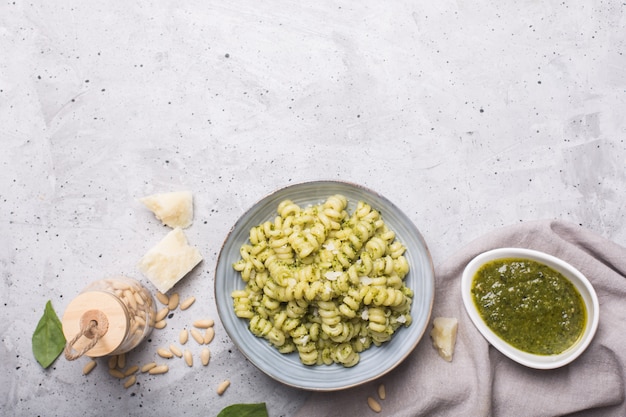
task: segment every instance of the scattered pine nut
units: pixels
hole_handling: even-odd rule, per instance
[[[133,365],[126,370],[124,371],[124,375],[128,377],[136,373],[139,369],[140,368],[136,365]]]
[[[166,295],[160,292],[157,292],[156,297],[160,303],[166,306],[169,305],[169,297]]]
[[[169,350],[176,356],[180,358],[183,354],[182,352],[176,345],[172,344],[169,346]]]
[[[165,320],[160,320],[155,323],[154,328],[159,329],[161,329],[165,328],[167,324]]]
[[[157,348],[157,354],[161,357],[167,359],[169,359],[173,357],[173,353],[170,351],[163,348],[159,348],[158,350]]]
[[[203,366],[207,366],[210,360],[210,350],[207,348],[203,348],[201,352],[201,361]]]
[[[165,307],[160,310],[157,313],[155,317],[155,322],[160,322],[158,321],[164,320],[170,311],[168,307]]]
[[[172,311],[176,309],[178,307],[179,303],[179,294],[177,293],[173,293],[169,298],[168,307],[170,311]]]
[[[117,355],[113,355],[108,357],[108,368],[111,369],[115,369],[117,366]]]
[[[379,398],[382,400],[385,400],[386,398],[386,390],[385,385],[381,383],[378,387],[378,390],[377,390]]]
[[[185,345],[187,343],[188,339],[188,331],[185,329],[184,329],[180,331],[179,336],[179,342],[183,345]]]
[[[197,328],[204,329],[206,329],[214,326],[214,320],[210,319],[205,319],[201,320],[197,320],[193,322],[193,326]]]
[[[120,379],[124,379],[125,377],[124,373],[117,369],[109,369],[109,374],[114,377]]]
[[[124,353],[120,353],[122,354],[117,355],[117,368],[121,369],[125,368],[126,364],[126,356]]]
[[[228,380],[224,380],[224,381],[220,383],[217,389],[217,394],[219,395],[223,395],[226,390],[229,386],[230,385],[230,381]]]
[[[141,367],[141,372],[144,373],[149,371],[158,365],[154,362],[152,362],[146,364]]]
[[[202,334],[197,330],[195,329],[191,329],[190,332],[192,336],[196,341],[197,343],[201,345],[204,344],[204,338]]]
[[[135,375],[131,375],[124,383],[124,388],[128,389],[130,387],[136,383],[136,377]]]
[[[91,361],[87,362],[83,368],[82,373],[83,371],[83,375],[87,375],[88,374],[97,366],[97,362],[94,360],[89,360]]]
[[[210,344],[213,339],[215,335],[215,332],[213,327],[207,328],[205,334],[203,338],[204,344]]]
[[[168,372],[169,368],[167,365],[158,365],[149,370],[148,373],[152,375],[163,374],[167,372]]]
[[[372,411],[378,413],[382,411],[382,407],[381,406],[373,397],[369,396],[368,395],[367,401],[368,405]]]
[[[189,367],[192,367],[193,365],[193,357],[191,352],[187,349],[186,348],[183,355],[186,363]]]
[[[196,300],[195,297],[191,296],[180,303],[180,308],[181,310],[185,310],[189,308],[195,301]]]

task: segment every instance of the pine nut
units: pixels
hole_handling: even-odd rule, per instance
[[[97,362],[94,360],[89,360],[91,361],[87,362],[83,368],[83,375],[87,375],[88,374],[97,366]]]
[[[197,343],[201,345],[204,344],[204,338],[201,333],[197,330],[195,329],[191,329],[190,332],[192,336],[196,341]]]
[[[230,381],[228,380],[224,380],[226,381],[221,382],[217,389],[217,394],[219,395],[223,395],[226,390],[229,386],[230,385]]]
[[[129,334],[136,334],[143,333],[143,328],[141,328],[139,324],[131,319],[131,327],[129,331]]]
[[[188,331],[185,329],[184,329],[180,331],[179,336],[179,342],[183,345],[185,345],[187,343],[188,339]]]
[[[165,307],[160,310],[157,313],[155,317],[155,321],[158,322],[165,319],[169,312],[170,311],[168,307]]]
[[[134,366],[129,367],[124,373],[125,376],[129,376],[135,374],[139,369],[140,368],[136,365],[132,365]]]
[[[170,310],[171,311],[175,310],[178,307],[179,303],[179,294],[177,293],[173,293],[169,298],[168,307]]]
[[[113,355],[108,357],[108,368],[111,369],[115,369],[117,366],[117,355]]]
[[[169,369],[167,365],[158,365],[149,370],[148,373],[152,375],[163,374],[167,372],[168,372]]]
[[[187,349],[184,352],[184,359],[186,363],[189,367],[193,366],[193,357],[191,352]]]
[[[157,354],[161,357],[167,359],[169,359],[173,357],[173,353],[163,348],[159,348],[157,351]]]
[[[382,407],[381,406],[375,399],[370,396],[368,396],[367,401],[368,405],[372,411],[378,413],[382,411]]]
[[[207,366],[210,360],[210,350],[207,348],[203,348],[201,352],[201,361],[203,365],[203,366]]]
[[[137,292],[135,292],[134,295],[135,300],[138,305],[143,306],[145,303],[143,299],[139,293]]]
[[[197,320],[193,322],[193,326],[197,328],[206,329],[214,326],[214,320],[210,319],[205,319],[203,320]]]
[[[192,296],[181,302],[180,307],[181,310],[185,310],[189,308],[195,301],[196,300],[195,297]]]
[[[161,329],[165,328],[167,324],[165,320],[160,320],[155,323],[154,328],[159,329]]]
[[[160,303],[166,306],[169,305],[169,297],[166,295],[160,292],[157,292],[156,297]]]
[[[109,369],[109,374],[114,377],[120,379],[126,378],[125,377],[124,373],[117,369]]]
[[[128,389],[130,387],[136,383],[136,377],[135,375],[131,375],[124,383],[124,388]]]
[[[144,327],[146,326],[146,322],[144,318],[140,316],[136,315],[138,316],[134,316],[134,319],[139,326]]]
[[[127,283],[114,279],[108,281],[112,288],[116,290],[124,290],[130,287],[129,286]]]
[[[135,293],[129,289],[125,289],[123,293],[124,298],[130,306],[132,311],[137,310],[137,303],[134,296]]]
[[[378,395],[381,400],[385,400],[386,396],[386,390],[385,385],[381,383],[378,388]]]
[[[149,371],[155,367],[157,366],[155,362],[151,362],[146,364],[141,367],[141,372],[144,373]]]
[[[117,366],[120,370],[121,369],[125,368],[126,364],[126,356],[124,353],[117,355]]]
[[[206,344],[210,344],[213,339],[215,335],[215,332],[213,327],[211,327],[206,330],[203,340],[205,345]]]
[[[182,358],[182,352],[176,345],[172,344],[169,346],[169,350],[176,356],[180,358],[181,356]]]

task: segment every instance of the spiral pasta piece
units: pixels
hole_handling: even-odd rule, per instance
[[[406,286],[404,280],[410,271],[404,245],[396,239],[396,234],[386,226],[379,212],[360,200],[352,214],[347,213],[348,201],[343,195],[332,195],[319,205],[301,207],[288,199],[278,204],[276,217],[250,229],[248,241],[240,247],[240,259],[233,264],[245,285],[245,289],[232,291],[234,314],[247,321],[251,334],[265,339],[282,353],[296,352],[304,365],[330,365],[334,363],[347,367],[355,366],[360,361],[360,354],[373,345],[379,345],[389,340],[398,328],[411,325],[412,320],[410,312],[413,296],[412,290]]]

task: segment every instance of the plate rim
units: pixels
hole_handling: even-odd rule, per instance
[[[237,220],[229,230],[221,246],[216,260],[213,290],[217,311],[223,326],[231,341],[241,354],[260,371],[274,380],[291,387],[305,390],[322,392],[343,390],[364,384],[387,374],[397,367],[412,353],[423,338],[431,320],[435,294],[435,270],[431,252],[422,234],[413,221],[397,206],[383,195],[365,186],[353,182],[336,180],[313,180],[293,183],[283,186],[265,194],[241,214]],[[390,207],[406,224],[407,231],[412,234],[422,247],[420,253],[427,261],[426,274],[423,278],[430,292],[427,301],[427,308],[424,312],[423,326],[417,333],[409,347],[404,349],[402,353],[392,365],[383,370],[351,383],[332,385],[322,387],[293,382],[264,368],[242,348],[231,332],[235,331],[227,326],[221,316],[223,308],[226,314],[234,314],[231,303],[227,306],[221,306],[221,302],[218,296],[218,278],[221,265],[225,262],[223,255],[230,240],[237,229],[246,222],[247,218],[253,215],[256,208],[262,203],[290,190],[308,186],[346,187],[356,192],[362,192],[374,196],[385,204],[387,211]],[[385,344],[380,347],[372,346],[367,350],[372,350],[384,348]],[[267,344],[268,342],[253,335],[260,343]],[[375,207],[378,211],[382,211],[380,207]],[[328,366],[341,366],[336,364]],[[390,343],[393,339],[384,343]]]

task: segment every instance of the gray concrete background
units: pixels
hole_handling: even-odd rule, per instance
[[[204,262],[175,287],[183,298],[193,295],[199,300],[189,311],[176,313],[166,329],[153,333],[151,340],[129,354],[129,362],[141,364],[155,359],[155,348],[177,341],[178,330],[197,318],[218,316],[212,294],[216,256],[232,224],[256,201],[276,189],[297,182],[321,179],[344,180],[362,184],[388,197],[414,221],[429,245],[436,265],[466,244],[495,228],[536,219],[563,219],[579,224],[621,244],[626,243],[625,204],[626,5],[619,1],[423,2],[415,1],[377,2],[199,1],[62,1],[28,2],[19,0],[0,3],[0,272],[0,414],[21,416],[114,415],[213,415],[231,403],[266,401],[271,416],[290,416],[307,394],[274,382],[245,361],[217,322],[210,366],[188,368],[179,360],[165,376],[139,377],[140,383],[127,390],[107,373],[104,360],[88,377],[81,376],[83,361],[69,362],[61,357],[46,371],[32,358],[31,335],[48,299],[60,316],[69,302],[91,281],[122,273],[145,281],[135,266],[138,260],[166,231],[136,199],[157,192],[190,189],[195,195],[195,222],[185,233],[204,256]],[[218,384],[227,377],[233,384],[223,397],[214,393]]]

